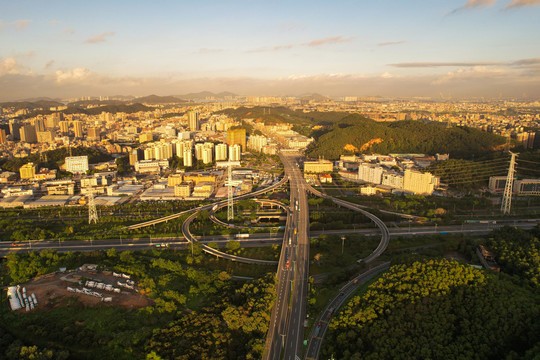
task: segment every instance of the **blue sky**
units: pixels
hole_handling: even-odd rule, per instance
[[[303,1],[55,1],[0,1],[0,100],[36,96],[65,96],[129,94],[178,94],[201,90],[230,91],[246,94],[277,95],[318,92],[330,95],[445,96],[540,96],[540,0],[459,0]]]

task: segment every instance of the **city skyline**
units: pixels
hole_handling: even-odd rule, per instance
[[[143,1],[107,3],[100,1],[90,3],[48,2],[4,2],[0,25],[0,102],[39,96],[60,97],[130,95],[173,95],[206,90],[215,92],[228,91],[244,95],[297,95],[314,92],[334,96],[524,97],[540,97],[540,24],[536,21],[540,12],[540,0],[466,0],[426,3],[418,1],[377,3],[342,1],[335,3],[297,1],[293,3],[249,1],[209,2],[162,1],[155,5]]]

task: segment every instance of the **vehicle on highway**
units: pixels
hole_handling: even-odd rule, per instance
[[[235,238],[249,238],[250,234],[237,234],[236,233]]]
[[[314,332],[313,336],[316,337],[317,337],[320,331],[321,326],[321,322],[319,322],[316,327],[314,331]]]
[[[327,316],[329,319],[332,315],[334,310],[334,307],[332,307],[328,310],[328,314]]]

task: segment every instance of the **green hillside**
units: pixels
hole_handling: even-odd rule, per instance
[[[307,151],[307,155],[311,157],[324,157],[328,159],[337,159],[341,154],[348,153],[424,153],[428,154],[443,153],[449,153],[451,157],[466,158],[492,151],[497,147],[505,143],[505,138],[467,127],[457,127],[447,128],[443,125],[431,123],[425,123],[414,121],[402,121],[390,123],[382,123],[371,120],[356,114],[348,116],[337,122],[322,133],[310,146]]]

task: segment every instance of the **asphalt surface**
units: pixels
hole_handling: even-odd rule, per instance
[[[277,296],[271,315],[271,320],[263,354],[263,359],[280,359],[282,354],[284,359],[290,359],[294,360],[301,355],[304,337],[304,320],[306,316],[308,269],[309,263],[309,212],[304,179],[296,163],[296,156],[281,155],[286,175],[289,179],[290,185],[290,210],[286,227],[284,240],[277,273],[278,281]]]
[[[314,360],[318,359],[321,346],[325,335],[332,317],[337,313],[340,308],[350,296],[360,286],[368,281],[381,272],[387,270],[390,265],[389,261],[371,269],[368,269],[354,278],[342,287],[337,295],[330,301],[325,309],[315,321],[308,339],[309,342],[305,357],[306,360]]]

